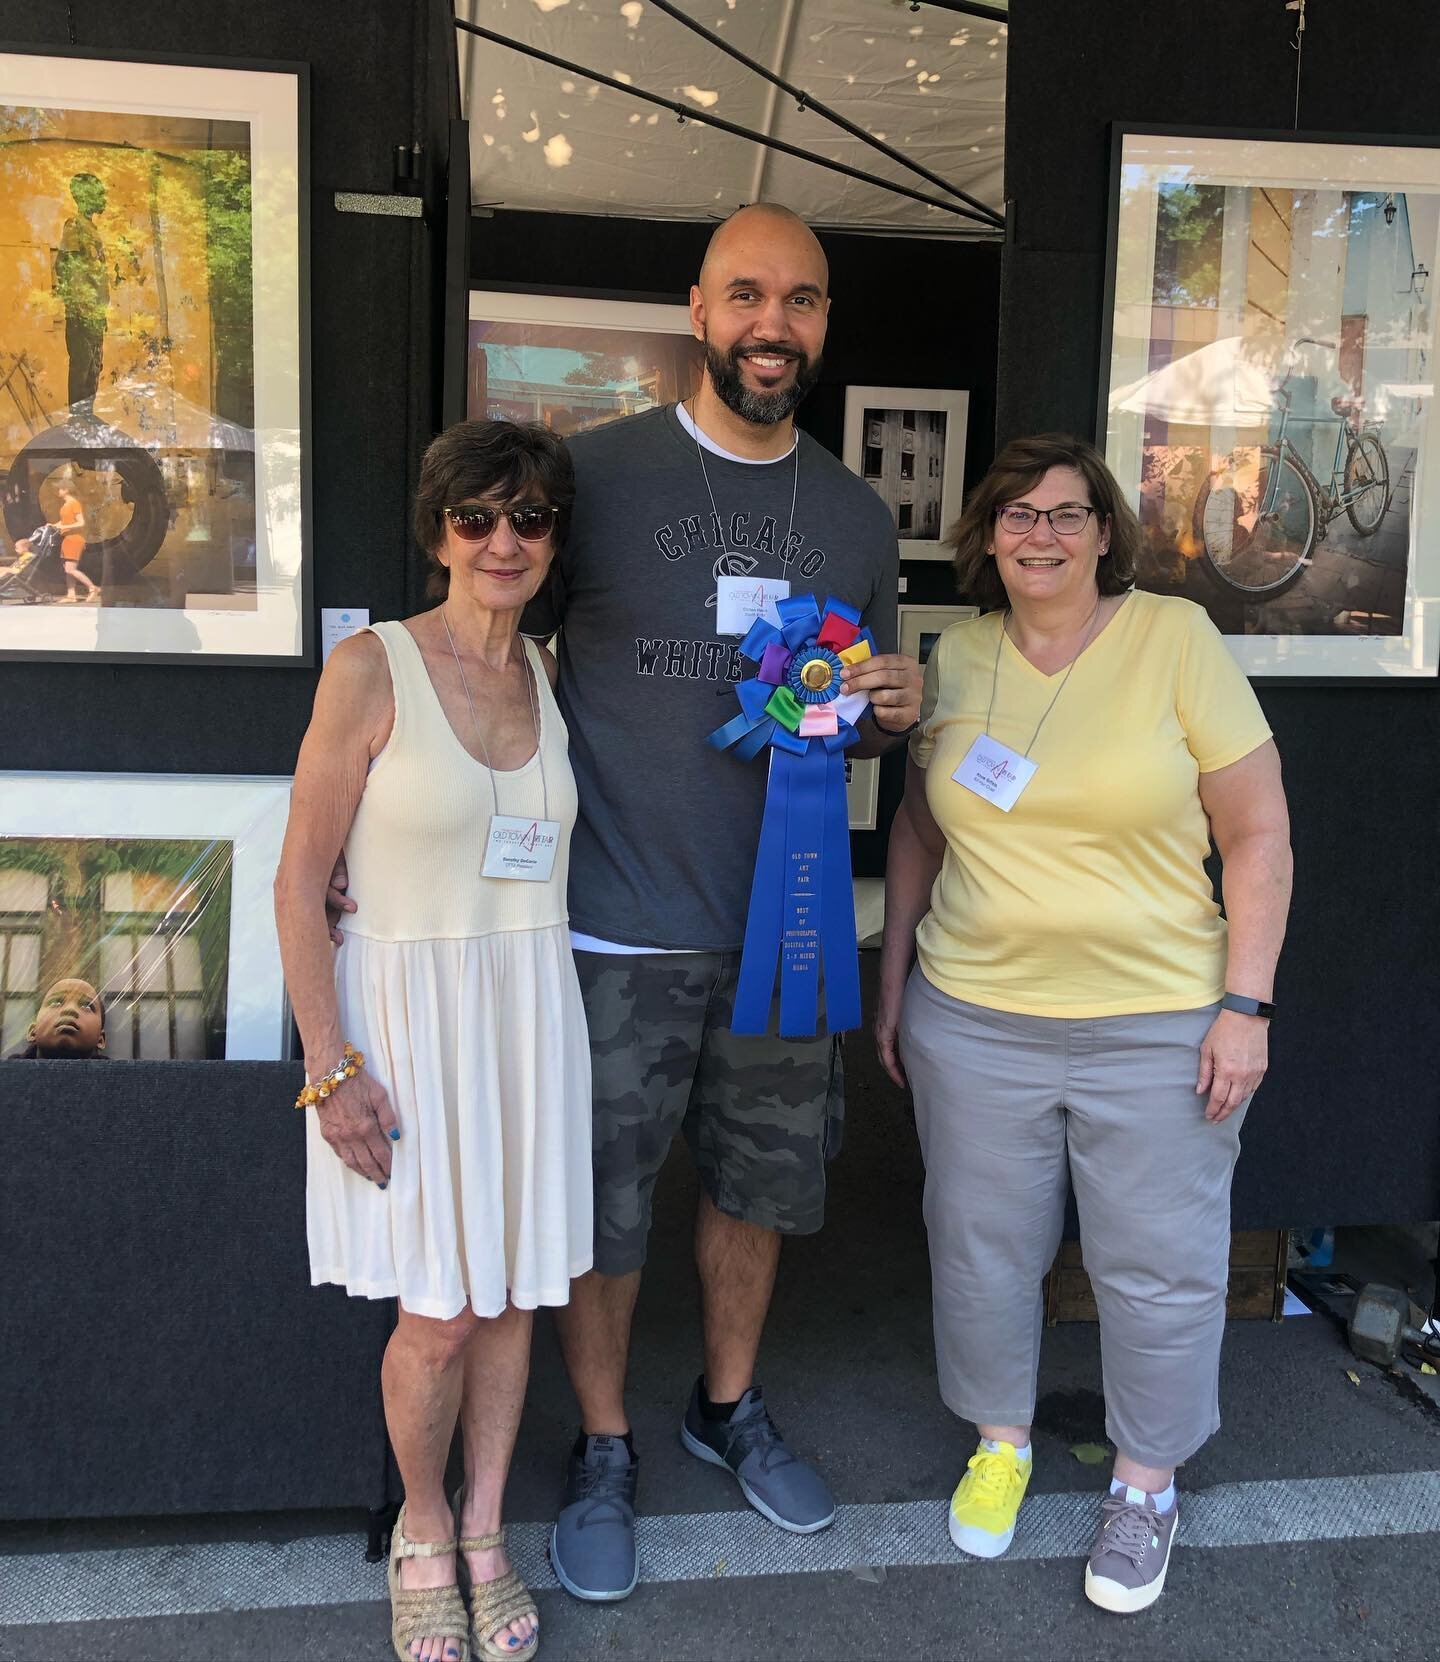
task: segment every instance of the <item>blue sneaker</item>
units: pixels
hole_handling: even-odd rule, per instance
[[[576,1598],[587,1601],[618,1601],[630,1595],[638,1581],[634,1504],[638,1473],[638,1457],[632,1458],[622,1437],[595,1435],[586,1437],[583,1455],[572,1453],[568,1466],[564,1503],[553,1528],[550,1543],[550,1562],[561,1585]]]
[[[682,1444],[698,1458],[731,1470],[750,1505],[784,1530],[802,1535],[820,1531],[834,1521],[835,1501],[822,1477],[789,1449],[763,1402],[761,1387],[755,1384],[743,1395],[728,1423],[705,1419],[700,1410],[700,1384],[698,1380],[680,1430]]]

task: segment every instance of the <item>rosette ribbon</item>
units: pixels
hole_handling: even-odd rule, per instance
[[[826,1029],[833,1034],[859,1026],[861,1015],[857,946],[843,753],[860,738],[854,724],[869,702],[864,694],[841,696],[841,671],[872,656],[876,647],[857,610],[831,597],[822,610],[812,594],[777,601],[778,626],[757,618],[739,649],[758,671],[735,687],[741,712],[707,738],[708,744],[748,761],[768,752],[768,783],[731,1029],[743,1034],[767,1033],[779,965],[781,1037],[806,1037],[817,1033],[822,964]]]

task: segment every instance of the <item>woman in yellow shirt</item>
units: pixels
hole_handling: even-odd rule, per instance
[[[904,801],[890,835],[877,1041],[887,1071],[912,1088],[925,1163],[936,1347],[943,1399],[981,1435],[950,1506],[950,1534],[962,1551],[993,1558],[1007,1548],[1028,1480],[1044,1275],[1060,1243],[1068,1178],[1076,1193],[1084,1257],[1099,1307],[1108,1432],[1118,1456],[1084,1579],[1087,1597],[1108,1610],[1141,1610],[1161,1594],[1177,1517],[1173,1473],[1218,1427],[1218,1367],[1229,1259],[1229,1194],[1242,1116],[1266,1069],[1268,1017],[1292,884],[1288,821],[1277,750],[1250,686],[1200,607],[1132,589],[1139,526],[1099,453],[1082,441],[1048,435],[1010,443],[972,496],[951,537],[961,589],[992,610],[945,630],[929,658],[919,731],[912,740]],[[1204,868],[1212,837],[1224,864],[1224,918]]]

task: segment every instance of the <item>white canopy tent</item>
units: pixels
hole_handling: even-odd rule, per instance
[[[723,217],[745,201],[781,201],[814,225],[928,236],[994,237],[994,227],[887,191],[649,105],[634,96],[461,31],[459,53],[463,108],[470,125],[474,203],[546,211],[689,220]],[[998,213],[1002,206],[1006,25],[983,18],[901,0],[677,0],[684,13],[740,51]],[[963,207],[963,203],[808,109],[647,0],[456,0],[457,16],[518,42],[707,114]]]

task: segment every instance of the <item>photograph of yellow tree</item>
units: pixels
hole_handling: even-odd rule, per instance
[[[49,97],[12,102],[0,95],[0,440],[0,650],[282,654],[297,651],[300,508],[298,302],[287,334],[295,351],[258,329],[257,291],[264,282],[270,308],[298,281],[298,157],[279,158],[254,115],[163,113],[82,94],[102,66],[79,61]],[[137,64],[138,74],[228,77],[241,72]],[[275,615],[274,601],[289,588],[289,620]],[[59,60],[0,57],[30,67]]]

